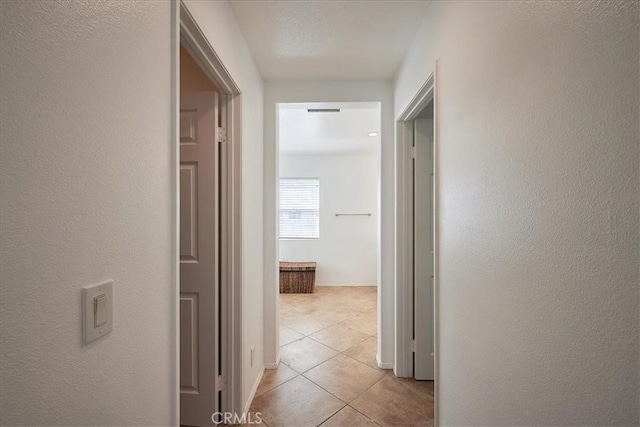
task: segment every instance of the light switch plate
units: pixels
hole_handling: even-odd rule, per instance
[[[85,345],[106,334],[112,330],[113,320],[113,281],[109,280],[98,284],[85,287],[82,290],[83,312],[83,343]]]

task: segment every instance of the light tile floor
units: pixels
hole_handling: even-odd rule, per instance
[[[433,426],[433,382],[396,378],[391,371],[378,369],[375,359],[377,341],[376,332],[376,308],[377,296],[375,287],[317,287],[314,294],[280,294],[280,330],[281,362],[278,369],[265,371],[252,405],[251,412],[260,412],[263,424],[269,427],[283,426],[292,427],[315,426]]]

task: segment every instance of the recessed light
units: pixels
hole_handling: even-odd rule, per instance
[[[378,135],[378,133],[376,132],[372,132],[368,133],[368,136],[370,137],[374,137]]]

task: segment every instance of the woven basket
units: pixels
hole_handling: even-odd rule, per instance
[[[279,285],[280,293],[313,293],[315,285],[315,278],[316,262],[280,262]]]

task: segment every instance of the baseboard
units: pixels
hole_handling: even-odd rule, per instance
[[[280,355],[278,354],[277,358],[275,363],[265,363],[265,365],[264,369],[270,370],[277,369],[279,365],[280,361]]]
[[[246,403],[245,402],[244,410],[243,414],[248,414],[250,409],[251,405],[263,376],[265,368],[263,366],[260,373],[257,377],[257,379],[253,386],[249,397]]]
[[[316,283],[315,287],[377,287],[377,283],[364,283],[360,284],[358,283],[342,284],[320,283]]]
[[[381,369],[393,369],[393,363],[385,363],[381,362],[381,361],[378,354],[376,354],[376,360],[377,366]]]

